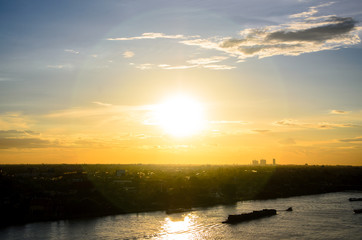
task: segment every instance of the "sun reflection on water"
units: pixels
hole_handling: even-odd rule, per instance
[[[176,240],[187,239],[195,239],[195,235],[196,233],[194,232],[195,224],[197,216],[192,214],[187,214],[189,215],[183,216],[182,220],[173,220],[169,217],[165,218],[162,228],[160,236],[161,237],[157,239],[172,239]]]

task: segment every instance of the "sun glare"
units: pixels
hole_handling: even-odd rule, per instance
[[[205,126],[204,114],[204,110],[202,104],[188,96],[184,95],[178,95],[167,99],[156,107],[155,116],[158,125],[162,127],[165,132],[173,136],[178,137],[185,137],[193,135],[199,133]]]

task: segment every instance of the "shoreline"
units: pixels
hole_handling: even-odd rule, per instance
[[[344,167],[276,166],[253,167],[249,166],[182,166],[176,167],[154,165],[150,166],[139,165],[123,167],[112,165],[40,165],[38,166],[2,166],[2,171],[0,175],[0,188],[3,192],[0,196],[0,209],[2,216],[0,223],[0,227],[47,221],[55,221],[99,217],[123,214],[140,213],[182,208],[186,209],[195,208],[205,208],[214,206],[235,204],[239,201],[262,200],[338,192],[350,190],[362,190],[360,180],[362,176],[362,167]]]
[[[62,218],[47,219],[39,220],[21,222],[14,222],[10,224],[6,225],[0,225],[0,228],[4,229],[5,228],[20,226],[36,223],[53,222],[65,221],[78,220],[82,220],[98,218],[112,216],[132,214],[148,213],[155,212],[165,212],[165,215],[170,215],[166,213],[167,209],[147,209],[139,211],[119,212],[100,214],[91,215],[87,216],[74,216],[70,217]],[[245,199],[227,203],[219,203],[208,205],[196,205],[191,207],[190,211],[184,211],[187,212],[195,211],[195,209],[206,209],[221,206],[233,205],[243,201],[263,201],[284,198],[300,197],[305,196],[319,195],[331,193],[346,192],[362,192],[362,189],[358,190],[352,190],[338,191],[326,192],[316,193],[297,195],[292,195],[284,197],[265,198]]]

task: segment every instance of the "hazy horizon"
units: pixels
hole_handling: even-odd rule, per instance
[[[266,159],[269,165],[274,157],[280,165],[362,165],[362,67],[362,47],[361,40],[362,2],[357,0],[317,1],[251,1],[144,1],[62,1],[58,2],[40,1],[34,2],[15,0],[0,3],[0,160],[0,164],[172,164],[249,165],[253,159]]]

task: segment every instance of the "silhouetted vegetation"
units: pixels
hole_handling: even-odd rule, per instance
[[[195,166],[165,165],[67,165],[6,165],[0,166],[0,185],[1,193],[0,197],[1,225],[6,225],[36,221],[53,220],[108,215],[113,214],[205,206],[233,203],[240,200],[276,198],[348,190],[362,190],[362,167],[340,166]]]

